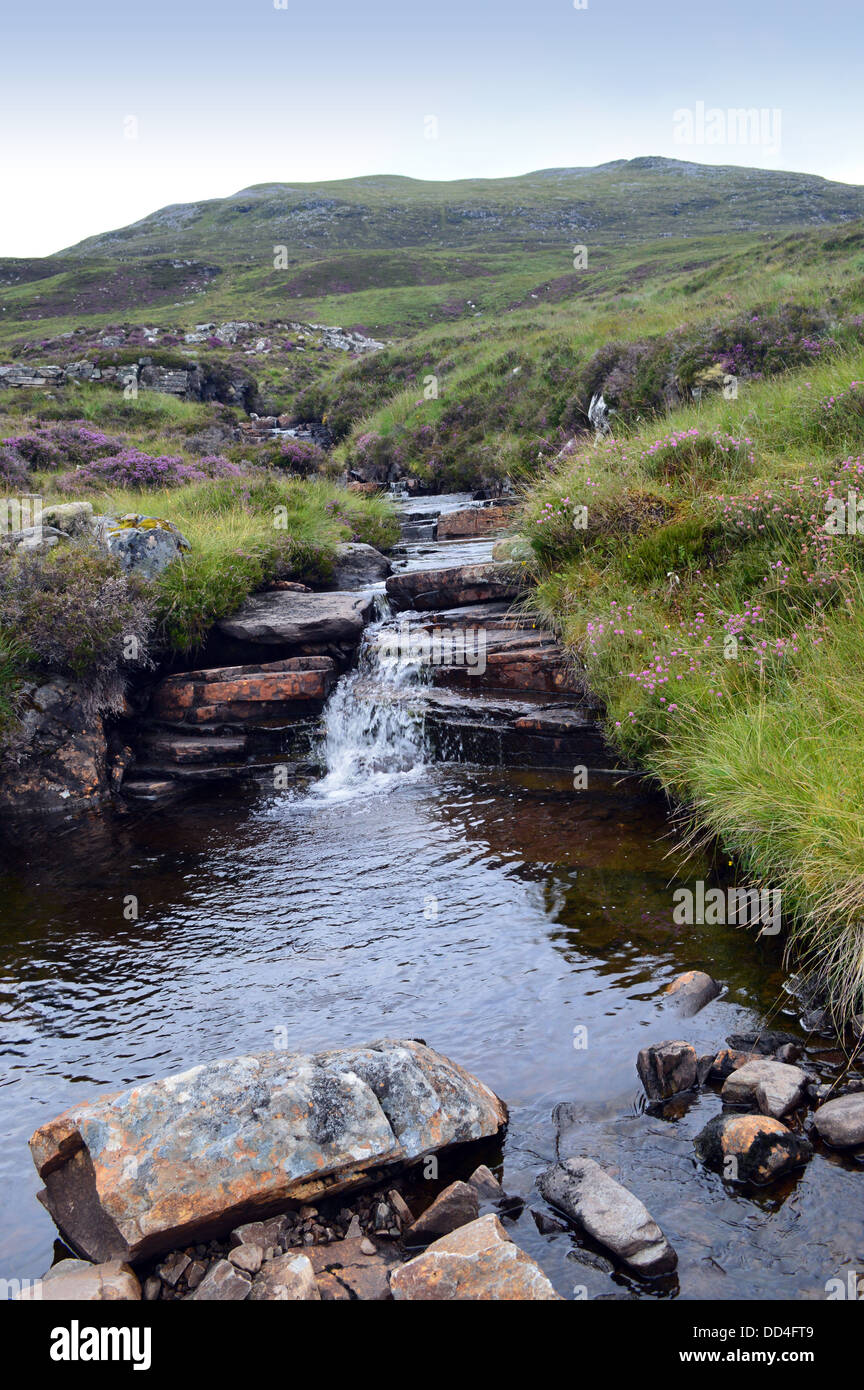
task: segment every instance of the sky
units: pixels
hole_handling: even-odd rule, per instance
[[[105,0],[40,0],[39,5],[5,2],[3,80],[0,89],[0,143],[3,165],[0,256],[45,256],[93,234],[126,225],[165,205],[228,195],[254,183],[314,181],[388,172],[429,179],[492,177],[655,154],[702,162],[797,170],[864,184],[864,4],[857,0],[521,0],[196,0],[154,0],[134,5]],[[742,107],[764,113],[742,139],[733,112]]]

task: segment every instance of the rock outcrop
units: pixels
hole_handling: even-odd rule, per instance
[[[214,724],[244,722],[289,716],[323,704],[335,684],[337,668],[329,657],[296,657],[262,665],[211,668],[169,676],[153,690],[150,713],[160,721],[199,727]],[[185,761],[194,759],[194,748],[188,748]],[[185,760],[181,749],[177,761]]]
[[[395,607],[426,611],[470,604],[517,598],[520,589],[506,566],[489,563],[459,566],[436,570],[415,570],[390,576],[386,583],[386,591]]]
[[[110,787],[105,730],[101,717],[90,710],[80,687],[63,677],[56,676],[40,685],[33,683],[21,688],[19,718],[14,758],[6,756],[0,778],[0,813],[29,814],[65,813],[96,806],[110,795]]]
[[[31,1140],[33,1159],[46,1187],[41,1198],[66,1239],[77,1250],[93,1260],[134,1259],[233,1229],[238,1224],[358,1183],[384,1168],[407,1164],[442,1148],[493,1136],[507,1123],[504,1104],[476,1078],[420,1042],[383,1040],[373,1044],[312,1055],[276,1051],[218,1061],[75,1106],[36,1131]]]

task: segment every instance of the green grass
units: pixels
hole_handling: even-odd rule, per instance
[[[652,772],[688,812],[692,836],[716,836],[762,887],[781,888],[790,953],[823,984],[839,1022],[864,1009],[864,731],[864,542],[858,535],[825,535],[825,490],[833,479],[837,496],[861,485],[855,464],[844,474],[840,461],[864,454],[864,392],[850,383],[864,380],[864,349],[764,382],[752,382],[736,401],[718,395],[662,419],[619,431],[614,441],[586,444],[527,491],[520,523],[532,546],[530,607],[558,631],[589,684],[605,701],[607,734],[627,758]],[[588,508],[588,528],[574,528],[575,508]],[[680,442],[663,445],[673,431]]]

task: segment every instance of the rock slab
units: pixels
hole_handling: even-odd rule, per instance
[[[225,635],[240,641],[273,646],[292,646],[346,642],[359,642],[364,627],[374,611],[374,599],[371,595],[351,592],[301,593],[294,591],[270,591],[250,597],[234,615],[221,621],[216,627]]]
[[[228,1233],[240,1224],[351,1186],[382,1169],[411,1162],[447,1146],[493,1136],[507,1123],[505,1105],[481,1081],[422,1043],[384,1039],[368,1045],[313,1054],[270,1052],[216,1061],[74,1106],[36,1131],[30,1142],[34,1162],[46,1186],[40,1197],[68,1242],[91,1260],[136,1259]]]

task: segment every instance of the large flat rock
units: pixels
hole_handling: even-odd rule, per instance
[[[335,663],[328,657],[300,656],[266,664],[212,668],[182,673],[165,678],[153,692],[150,709],[155,718],[163,721],[195,725],[262,720],[291,714],[292,707],[299,706],[301,715],[310,703],[323,703],[337,681]]]
[[[364,627],[374,612],[374,598],[368,594],[351,592],[303,593],[293,591],[270,591],[250,597],[234,615],[221,621],[217,626],[224,635],[240,641],[273,646],[289,646],[359,641]]]
[[[390,1279],[390,1288],[396,1301],[559,1301],[560,1297],[547,1277],[530,1256],[514,1243],[496,1215],[488,1214],[435,1241],[424,1253],[394,1271]]]
[[[270,1052],[221,1060],[73,1107],[37,1130],[30,1140],[32,1156],[46,1187],[40,1196],[68,1243],[91,1260],[138,1258],[225,1233],[244,1222],[348,1187],[389,1166],[409,1163],[447,1146],[493,1136],[506,1122],[505,1106],[484,1084],[448,1059],[417,1041],[380,1040],[369,1045],[314,1054]]]

